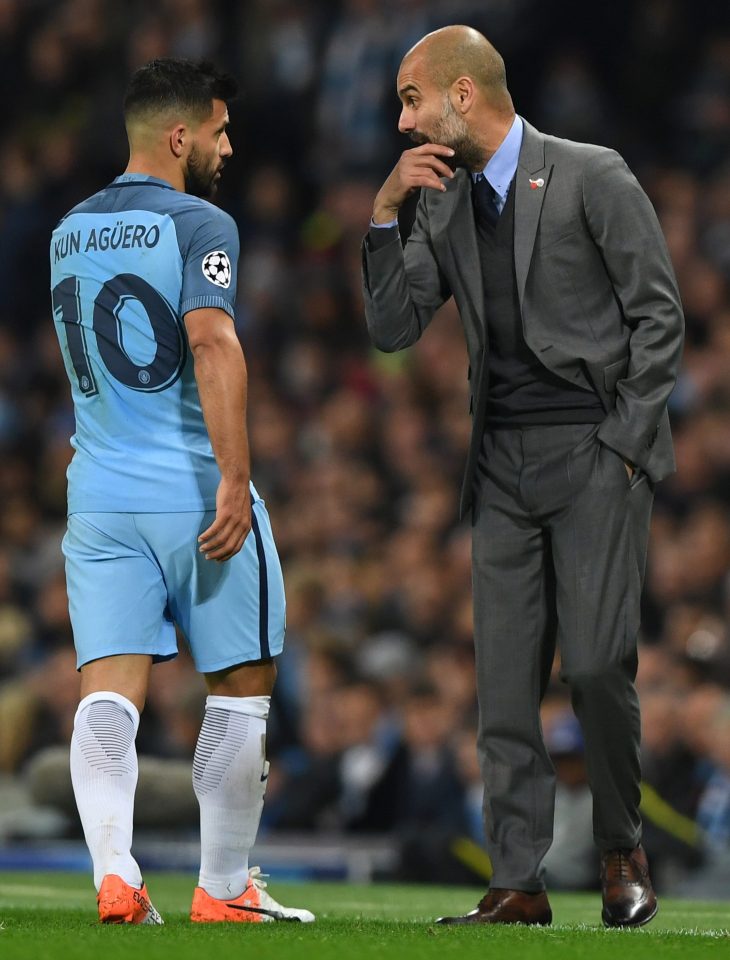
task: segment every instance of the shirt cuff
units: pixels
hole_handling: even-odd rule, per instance
[[[371,222],[368,234],[368,246],[371,251],[378,250],[392,243],[398,236],[398,223],[396,221],[390,224],[374,224]]]
[[[371,228],[380,229],[386,229],[391,228],[398,225],[398,221],[397,218],[387,222],[383,223],[376,223],[371,217],[370,226]]]

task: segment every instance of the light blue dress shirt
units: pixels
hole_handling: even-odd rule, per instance
[[[508,133],[481,173],[472,174],[472,178],[475,182],[484,176],[495,191],[495,202],[500,213],[504,208],[512,181],[516,173],[523,136],[523,123],[522,118],[516,115]]]

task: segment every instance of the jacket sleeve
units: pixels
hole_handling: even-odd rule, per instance
[[[413,229],[404,251],[397,228],[382,229],[372,228],[362,243],[362,272],[365,313],[368,330],[372,341],[379,349],[388,352],[404,349],[418,340],[436,311],[449,297],[451,293],[437,263],[431,243],[424,193],[422,192]]]
[[[659,222],[650,201],[621,157],[613,151],[601,151],[584,170],[583,189],[584,210],[591,235],[601,254],[630,333],[628,366],[625,376],[616,384],[616,404],[598,430],[599,439],[631,462],[640,466],[653,442],[669,396],[678,374],[684,335],[684,319],[676,280]]]

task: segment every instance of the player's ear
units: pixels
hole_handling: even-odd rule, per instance
[[[188,131],[187,127],[183,124],[178,124],[171,130],[169,140],[172,153],[179,158],[184,154],[187,139]]]

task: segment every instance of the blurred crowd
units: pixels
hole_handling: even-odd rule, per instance
[[[236,218],[242,238],[237,324],[250,367],[250,428],[254,483],[267,501],[288,585],[288,630],[269,734],[270,777],[263,829],[391,834],[400,849],[400,877],[421,880],[481,880],[490,874],[482,840],[480,779],[476,763],[469,523],[457,520],[457,497],[469,432],[465,350],[458,317],[448,303],[419,344],[403,354],[381,355],[368,345],[361,304],[359,244],[377,187],[406,144],[398,137],[395,77],[403,53],[427,31],[455,21],[480,28],[504,55],[517,111],[545,132],[612,146],[624,155],[658,210],[678,277],[688,322],[683,371],[670,401],[679,472],[657,488],[645,596],[639,686],[643,709],[646,842],[660,889],[730,894],[730,19],[726,3],[641,0],[592,5],[563,0],[0,0],[0,74],[6,119],[0,132],[0,768],[4,783],[30,783],[44,751],[69,741],[78,690],[61,552],[73,411],[50,313],[47,240],[60,215],[122,171],[127,159],[120,100],[131,70],[157,55],[209,56],[240,79],[243,95],[231,108],[233,150],[217,201]],[[553,885],[587,888],[598,883],[582,744],[557,665],[544,707],[543,726],[558,772],[556,841],[547,864]],[[179,659],[156,669],[138,741],[140,753],[181,761],[192,757],[205,698],[183,643]],[[0,842],[23,834],[0,817]],[[63,830],[80,834],[72,818]]]

